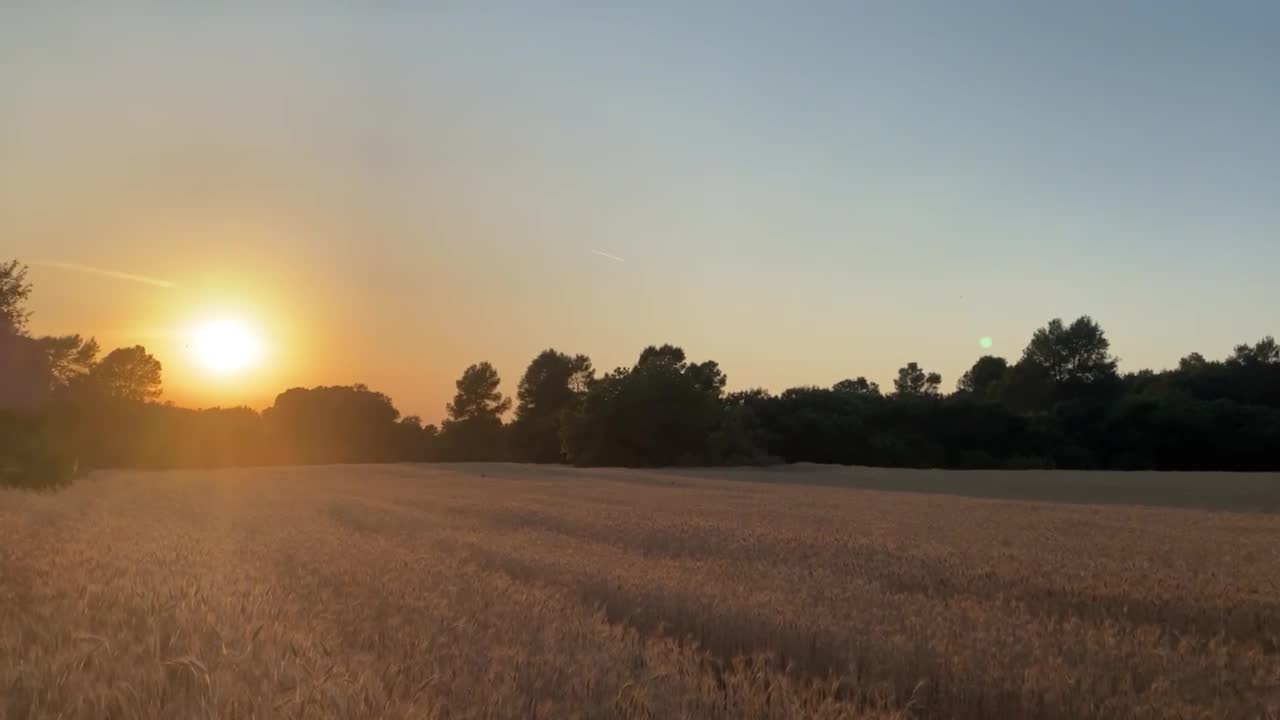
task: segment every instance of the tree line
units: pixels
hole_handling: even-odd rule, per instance
[[[15,261],[0,265],[0,468],[12,482],[39,484],[66,481],[77,469],[121,467],[152,468],[367,462],[495,460],[625,466],[760,464],[801,461],[898,467],[1210,470],[1280,470],[1280,347],[1272,337],[1238,346],[1221,361],[1189,354],[1173,370],[1120,373],[1103,329],[1087,315],[1069,323],[1055,318],[1036,331],[1016,361],[990,355],[978,358],[947,393],[941,376],[917,362],[905,363],[888,391],[859,375],[826,387],[797,387],[775,394],[762,389],[726,392],[727,377],[715,361],[694,362],[675,345],[647,346],[632,365],[598,374],[588,356],[546,349],[529,363],[512,398],[503,395],[498,370],[485,361],[464,370],[440,428],[400,414],[390,398],[363,385],[289,389],[262,413],[246,408],[193,410],[160,403],[162,365],[142,347],[120,348],[102,357],[96,341],[78,336],[32,337],[27,331],[29,286],[25,268]]]

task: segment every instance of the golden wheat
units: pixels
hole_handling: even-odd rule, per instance
[[[241,718],[258,717],[509,718],[933,718],[1254,718],[1280,715],[1280,521],[1271,516],[982,500],[737,481],[675,473],[488,465],[285,468],[199,472],[98,474],[57,496],[0,492],[0,718]]]

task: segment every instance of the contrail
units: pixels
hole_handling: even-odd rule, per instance
[[[139,283],[169,289],[177,287],[176,283],[158,279],[106,269],[79,264],[56,261],[34,261],[31,265],[67,271],[98,275],[115,279]]]
[[[611,260],[620,263],[627,262],[624,258],[608,253],[598,250],[592,249],[591,253]]]

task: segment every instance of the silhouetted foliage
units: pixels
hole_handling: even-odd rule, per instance
[[[85,340],[79,334],[59,337],[47,337],[37,340],[48,360],[52,383],[55,390],[65,389],[88,374],[94,369],[100,349],[96,340],[92,338]]]
[[[398,423],[396,435],[397,439],[395,456],[396,460],[412,462],[425,462],[435,459],[437,455],[438,428],[434,425],[428,424],[424,425],[419,416],[408,416],[400,419]]]
[[[1180,359],[1178,369],[1183,372],[1191,372],[1202,368],[1208,364],[1208,362],[1203,355],[1197,352],[1194,352]]]
[[[979,357],[948,397],[940,393],[941,377],[913,361],[900,369],[890,396],[863,375],[840,381],[831,388],[798,387],[775,394],[760,389],[726,393],[726,376],[715,361],[690,362],[683,349],[669,344],[644,348],[634,365],[596,377],[589,358],[545,350],[532,360],[518,385],[516,414],[510,426],[502,422],[513,401],[502,394],[500,376],[490,363],[473,364],[460,377],[442,429],[400,414],[388,397],[361,385],[288,390],[261,414],[246,408],[190,410],[159,403],[162,366],[141,347],[121,348],[98,360],[98,343],[80,336],[33,338],[26,334],[30,288],[22,265],[0,264],[0,482],[38,488],[64,485],[80,467],[213,467],[267,463],[325,463],[505,459],[597,465],[747,464],[798,461],[908,467],[1001,468],[1280,470],[1280,348],[1272,337],[1239,345],[1221,361],[1190,353],[1171,371],[1138,370],[1121,377],[1102,328],[1086,315],[1067,325],[1055,319],[1035,332],[1018,363],[991,356]]]
[[[400,459],[405,429],[399,422],[400,414],[388,396],[358,384],[353,386],[321,387],[310,389],[294,388],[278,396],[273,406],[261,414],[271,443],[284,461],[310,464],[327,463],[387,462]]]
[[[941,375],[935,372],[926,372],[915,362],[911,362],[898,370],[898,375],[894,382],[895,394],[898,398],[919,397],[933,397],[938,395],[942,380]]]
[[[444,421],[440,437],[440,452],[443,459],[462,461],[497,460],[506,458],[506,435],[501,416],[511,408],[512,401],[500,392],[500,378],[495,368],[488,362],[481,362],[467,368],[457,382],[455,398],[446,407],[449,417]]]
[[[594,380],[595,376],[590,359],[584,355],[571,356],[549,349],[539,354],[529,365],[518,387],[516,415],[510,429],[513,455],[520,460],[542,463],[563,462],[565,458],[560,439],[560,431],[564,415],[573,411]]]
[[[141,346],[113,350],[88,372],[88,383],[98,392],[111,399],[138,402],[152,401],[162,394],[162,365]]]
[[[778,396],[765,394],[752,396],[745,401],[759,420],[768,443],[767,452],[788,462],[803,461],[848,464],[865,464],[869,461],[866,421],[874,408],[886,402],[880,396],[809,387],[788,389]]]
[[[261,415],[249,408],[218,408],[195,410],[160,404],[124,404],[119,409],[134,431],[108,449],[128,448],[130,466],[161,469],[184,467],[212,468],[266,464],[272,462],[304,463],[307,457],[283,456],[268,433]]]
[[[64,487],[72,481],[77,469],[75,456],[68,446],[68,439],[53,417],[46,413],[12,408],[0,408],[0,485],[35,490],[48,490]]]
[[[47,356],[37,341],[16,332],[11,328],[0,327],[0,408],[35,408],[46,402],[53,381]]]
[[[726,378],[714,362],[689,364],[682,349],[669,345],[645,348],[634,368],[620,368],[609,373],[593,384],[577,410],[567,416],[561,432],[567,458],[580,465],[614,465],[637,466],[705,463],[714,461],[709,457],[711,436],[724,421],[721,397]]]
[[[649,346],[643,349],[636,363],[636,367],[643,367],[653,365],[665,365],[682,369],[687,366],[686,355],[683,349],[669,344],[665,344],[661,346]]]
[[[1047,412],[1053,407],[1055,400],[1055,387],[1049,372],[1044,366],[1024,359],[1013,365],[989,391],[1000,402],[1016,412],[1029,413]]]
[[[66,434],[58,425],[49,407],[54,381],[49,355],[41,341],[26,336],[27,322],[31,314],[26,305],[33,288],[27,280],[27,268],[16,261],[0,263],[0,484],[36,489],[61,487],[70,481],[76,469],[74,454],[68,448]]]
[[[1256,366],[1280,364],[1280,346],[1273,337],[1268,336],[1253,345],[1243,344],[1237,346],[1228,362],[1246,366]]]
[[[1052,319],[1047,326],[1036,331],[1024,352],[1021,363],[1042,369],[1053,386],[1052,398],[1055,402],[1083,398],[1099,399],[1112,395],[1118,388],[1117,360],[1109,354],[1110,344],[1100,326],[1088,316],[1081,316],[1068,326],[1060,319]]]
[[[1009,364],[1006,359],[988,355],[978,359],[970,369],[963,374],[957,384],[957,390],[961,392],[970,393],[977,397],[986,399],[991,397],[993,388],[1004,379],[1009,370]]]
[[[881,391],[879,385],[862,376],[856,378],[841,380],[834,385],[832,389],[836,392],[862,395],[877,396],[881,396]]]
[[[484,418],[498,418],[511,408],[511,399],[503,396],[499,390],[500,378],[497,372],[489,362],[481,362],[467,368],[456,384],[456,393],[454,399],[446,408],[450,419],[456,421]]]
[[[30,311],[26,308],[26,303],[32,291],[32,285],[27,279],[28,268],[15,260],[0,264],[0,333],[7,332],[16,335],[25,334]]]
[[[12,409],[16,408],[31,409],[43,403],[52,384],[48,359],[38,342],[26,336],[26,324],[31,312],[25,306],[33,288],[26,279],[27,268],[16,261],[0,263],[0,408]]]
[[[729,394],[724,400],[724,408],[719,425],[712,433],[708,442],[708,462],[731,465],[761,465],[778,463],[782,460],[770,450],[777,445],[776,439],[767,429],[758,411],[760,403],[767,401],[769,395],[763,388]]]

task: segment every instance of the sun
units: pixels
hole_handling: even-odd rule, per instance
[[[252,367],[260,360],[262,353],[262,344],[257,334],[243,321],[231,318],[221,318],[209,321],[194,328],[191,333],[191,352],[196,363],[213,374],[226,376],[242,372]]]

